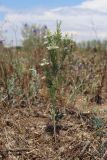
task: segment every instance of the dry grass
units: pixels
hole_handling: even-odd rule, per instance
[[[96,54],[94,56],[90,53],[89,57],[86,53],[80,53],[77,49],[71,56],[71,61],[66,60],[64,68],[64,75],[66,79],[65,83],[60,87],[58,87],[56,101],[57,99],[57,108],[60,114],[63,114],[58,117],[57,128],[56,142],[55,144],[53,133],[53,126],[50,111],[50,97],[46,83],[46,77],[45,77],[42,69],[39,64],[41,60],[47,54],[45,48],[39,49],[34,52],[29,53],[22,51],[18,52],[11,50],[11,58],[7,53],[4,60],[1,54],[2,60],[0,63],[0,133],[0,160],[101,160],[107,148],[107,115],[106,117],[107,109],[106,95],[107,81],[106,76],[104,76],[106,72],[103,73],[104,69],[104,62],[105,60],[103,52],[102,55]],[[98,94],[101,96],[101,104],[98,104],[94,97]],[[37,71],[37,75],[35,76],[31,74],[30,69],[34,67],[33,69]],[[104,81],[102,83],[102,77],[104,77]],[[36,87],[34,91],[35,83],[37,88]],[[99,86],[100,83],[103,86]],[[44,51],[46,53],[43,55]]]

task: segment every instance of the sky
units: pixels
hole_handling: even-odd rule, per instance
[[[45,7],[49,8],[56,7],[72,5],[76,5],[82,2],[84,0],[52,0],[54,1],[50,0],[13,0],[15,1],[11,0],[1,0],[0,3],[2,5],[4,5],[11,8],[16,9],[32,8],[35,6],[36,7]]]
[[[106,39],[107,37],[107,0],[52,0],[54,1],[48,0],[0,0],[0,39],[5,39],[7,44],[8,43],[12,43],[11,42],[19,44],[22,38],[21,35],[21,28],[24,23],[33,24],[43,25],[47,25],[50,30],[54,31],[56,26],[56,21],[61,19],[62,23],[62,32],[65,33],[72,34],[75,41],[76,40],[77,41],[95,39]]]

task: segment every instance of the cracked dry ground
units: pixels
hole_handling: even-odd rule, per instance
[[[55,144],[54,140],[53,135],[46,132],[46,126],[51,123],[49,114],[49,110],[47,106],[49,106],[48,101],[46,105],[45,102],[37,101],[37,105],[29,107],[12,107],[0,105],[0,160],[80,160],[101,160],[101,159],[107,148],[107,130],[106,121],[103,117],[102,119],[104,122],[104,126],[96,131],[92,123],[93,118],[97,117],[96,113],[85,112],[81,112],[77,109],[70,106],[66,109],[66,114],[59,121],[59,125],[63,127],[60,128],[59,134],[57,134],[57,141]]]

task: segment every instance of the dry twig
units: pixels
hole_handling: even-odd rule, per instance
[[[82,157],[85,153],[86,151],[89,147],[91,143],[90,141],[87,141],[85,145],[80,154],[79,158],[83,158]]]

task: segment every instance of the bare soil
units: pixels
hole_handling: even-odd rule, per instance
[[[58,130],[56,134],[56,143],[54,140],[53,130],[52,125],[52,121],[50,117],[49,108],[49,102],[39,99],[38,98],[35,105],[20,107],[21,106],[13,107],[6,106],[2,103],[0,106],[0,160],[102,160],[103,156],[107,149],[107,136],[106,109],[105,111],[107,105],[103,106],[104,110],[98,113],[90,111],[83,111],[75,107],[69,106],[66,108],[66,112],[58,121],[57,128]],[[102,122],[102,124],[95,124],[94,121],[99,119],[99,123]],[[102,108],[102,106],[98,106],[95,108]],[[104,117],[105,114],[105,119]]]

